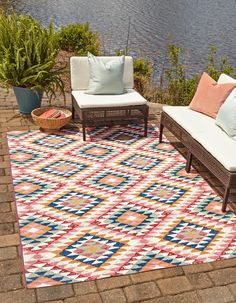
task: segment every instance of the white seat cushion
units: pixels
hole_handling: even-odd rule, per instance
[[[215,123],[215,119],[212,118],[203,114],[192,110],[187,106],[163,106],[163,111],[165,112],[172,118],[181,126],[191,135],[196,132],[203,132],[210,128],[210,129],[214,129],[216,127]]]
[[[80,108],[93,108],[100,107],[98,108],[105,107],[114,107],[127,106],[142,105],[147,103],[147,100],[143,97],[137,92],[133,89],[128,89],[127,88],[126,93],[118,95],[95,95],[85,94],[85,90],[80,90],[72,91],[72,94]]]
[[[232,138],[228,136],[225,132],[215,125],[215,129],[208,129],[206,132],[202,133],[197,132],[191,135],[197,141],[229,171],[236,171],[236,141]]]

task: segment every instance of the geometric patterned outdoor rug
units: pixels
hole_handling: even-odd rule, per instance
[[[155,269],[214,261],[236,257],[236,236],[235,231],[236,217],[231,211],[221,212],[222,200],[198,174],[184,172],[185,160],[166,140],[163,144],[158,144],[158,130],[150,126],[147,139],[143,137],[143,126],[132,124],[127,126],[119,126],[91,128],[86,142],[82,142],[82,134],[77,130],[66,130],[51,134],[43,133],[39,131],[15,132],[8,133],[8,140],[20,231],[26,284],[28,288],[57,285],[147,271]]]

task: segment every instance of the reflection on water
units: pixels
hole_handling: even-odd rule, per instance
[[[189,51],[190,55],[190,64],[193,71],[198,71],[204,68],[205,63],[210,44],[216,44],[219,54],[228,56],[231,63],[235,62],[236,56],[236,41],[235,37],[236,23],[235,19],[236,11],[235,0],[229,0],[225,1],[219,0],[39,0],[3,0],[0,5],[5,9],[14,9],[18,12],[28,13],[39,20],[44,24],[48,24],[49,21],[53,21],[58,28],[62,25],[74,22],[85,22],[89,21],[93,29],[97,31],[101,34],[102,42],[102,47],[107,54],[111,54],[118,50],[126,47],[128,25],[130,17],[131,24],[130,31],[129,48],[131,55],[137,56],[141,53],[154,61],[159,69],[163,63],[166,46],[170,41]]]

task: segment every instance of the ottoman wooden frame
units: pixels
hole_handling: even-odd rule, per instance
[[[88,108],[80,108],[72,94],[72,119],[75,119],[75,114],[78,114],[80,120],[82,125],[83,136],[83,140],[86,141],[86,128],[89,124],[94,123],[101,123],[105,124],[112,121],[130,121],[142,118],[144,121],[144,137],[147,137],[148,117],[149,112],[149,108],[147,104],[141,105],[130,106],[116,107],[110,107]]]

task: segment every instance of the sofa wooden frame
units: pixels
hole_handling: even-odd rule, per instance
[[[195,157],[224,185],[225,189],[223,199],[222,211],[225,212],[227,205],[231,188],[236,185],[236,172],[229,171],[215,158],[197,141],[182,127],[172,118],[165,112],[162,112],[161,116],[160,127],[159,141],[161,144],[163,137],[163,131],[164,127],[165,127],[176,136],[176,137],[188,150],[187,154],[186,169],[187,172],[190,172],[192,161],[193,156]]]

